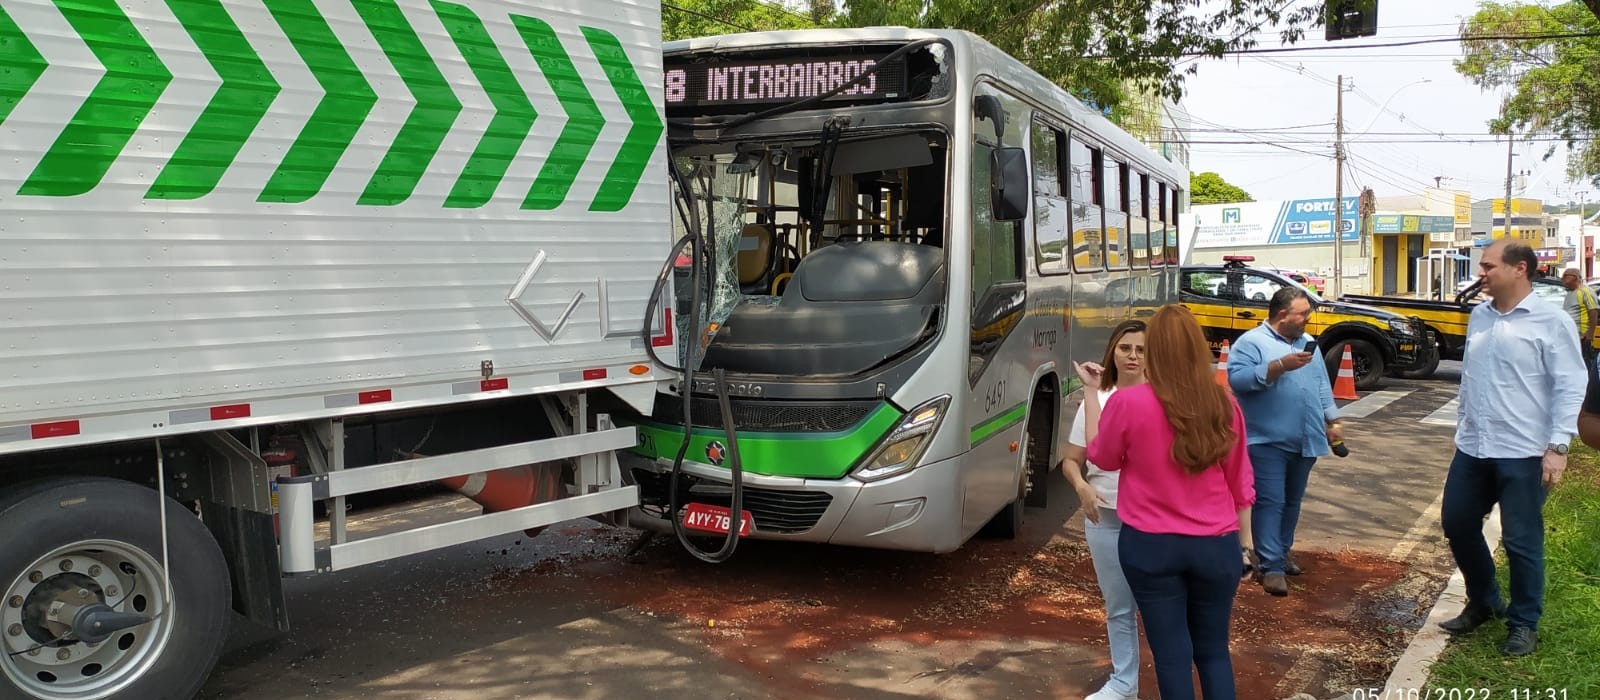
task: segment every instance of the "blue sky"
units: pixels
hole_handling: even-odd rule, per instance
[[[1403,47],[1377,47],[1202,59],[1199,74],[1189,77],[1183,104],[1193,119],[1192,141],[1272,141],[1279,146],[1195,143],[1190,158],[1193,172],[1215,171],[1259,199],[1331,197],[1334,185],[1332,153],[1337,75],[1356,88],[1345,93],[1344,115],[1347,143],[1346,194],[1368,185],[1381,197],[1415,193],[1439,180],[1443,187],[1469,191],[1475,199],[1503,196],[1506,167],[1505,142],[1469,144],[1444,141],[1474,139],[1488,142],[1486,122],[1495,115],[1502,95],[1481,90],[1453,71],[1452,60],[1461,56],[1459,42]],[[1387,0],[1380,5],[1378,36],[1325,43],[1320,30],[1294,46],[1341,47],[1454,36],[1462,19],[1476,11],[1474,0]],[[1513,168],[1528,172],[1526,191],[1516,194],[1556,202],[1576,201],[1584,192],[1593,207],[1600,194],[1586,184],[1565,181],[1564,143],[1518,144]],[[1260,36],[1260,47],[1278,46],[1276,32]],[[1555,157],[1542,158],[1550,145],[1558,146]]]

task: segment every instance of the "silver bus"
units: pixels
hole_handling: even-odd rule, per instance
[[[731,498],[726,432],[708,371],[723,371],[743,470],[742,510],[745,536],[931,552],[953,551],[983,529],[1003,538],[1016,535],[1026,506],[1041,506],[1079,393],[1071,360],[1099,359],[1113,325],[1176,300],[1179,202],[1189,174],[1012,57],[969,32],[876,28],[740,34],[669,43],[664,57],[669,144],[716,266],[706,324],[684,332],[689,356],[703,357],[694,386],[669,386],[622,466],[625,478],[640,486],[641,506],[629,514],[632,525],[669,531],[674,519],[705,536],[728,530]],[[670,474],[687,432],[688,443],[675,488]]]

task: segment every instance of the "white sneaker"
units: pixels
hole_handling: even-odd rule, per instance
[[[1137,700],[1137,694],[1125,695],[1120,693],[1107,686],[1086,697],[1085,700]]]

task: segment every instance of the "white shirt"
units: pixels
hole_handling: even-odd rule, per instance
[[[1586,372],[1576,328],[1561,308],[1530,294],[1508,313],[1500,313],[1490,301],[1476,305],[1469,317],[1460,391],[1455,447],[1471,456],[1485,459],[1538,457],[1544,454],[1549,443],[1569,444],[1576,432],[1576,422],[1586,389]]]
[[[1117,495],[1119,479],[1119,472],[1109,472],[1098,468],[1092,463],[1088,463],[1086,481],[1097,489],[1102,495],[1107,506],[1112,509],[1116,508]],[[1081,404],[1072,423],[1068,439],[1070,444],[1081,447],[1086,447],[1085,407]],[[1109,398],[1118,390],[1114,386],[1108,390],[1099,390],[1100,404],[1103,410]]]

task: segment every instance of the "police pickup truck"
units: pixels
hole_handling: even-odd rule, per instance
[[[1306,331],[1315,337],[1325,357],[1330,375],[1336,374],[1345,346],[1350,347],[1357,388],[1373,389],[1387,373],[1398,374],[1438,365],[1437,341],[1420,320],[1362,304],[1327,300],[1277,272],[1249,267],[1253,256],[1225,256],[1222,265],[1189,265],[1181,269],[1180,300],[1195,315],[1215,353],[1219,352],[1223,341],[1235,342],[1240,335],[1266,320],[1268,304],[1275,291],[1287,286],[1305,290],[1314,306]]]

